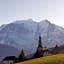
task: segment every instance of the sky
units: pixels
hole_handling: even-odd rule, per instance
[[[22,20],[31,18],[36,21],[38,22],[42,20],[47,19],[51,22],[57,25],[64,27],[64,0],[0,0],[0,25],[5,24],[18,20]]]

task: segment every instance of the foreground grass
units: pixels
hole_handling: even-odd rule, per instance
[[[64,64],[64,54],[58,54],[56,55],[52,55],[44,57],[39,58],[26,61],[18,63],[16,64]]]

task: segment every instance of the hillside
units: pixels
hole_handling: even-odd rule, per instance
[[[39,58],[26,61],[18,63],[15,64],[64,64],[64,54],[58,54],[56,55],[52,55],[44,57]]]

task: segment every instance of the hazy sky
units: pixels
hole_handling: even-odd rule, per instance
[[[11,22],[16,20],[20,20],[25,19],[32,18],[37,21],[44,20],[42,19],[47,19],[56,24],[64,27],[64,0],[0,0],[0,25],[3,24]]]

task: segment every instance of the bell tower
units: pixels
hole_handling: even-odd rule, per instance
[[[42,46],[41,35],[39,35],[38,47],[39,48],[44,48]]]
[[[35,55],[36,58],[42,57],[43,55],[43,48],[41,39],[41,35],[39,35],[39,37],[37,49]]]

